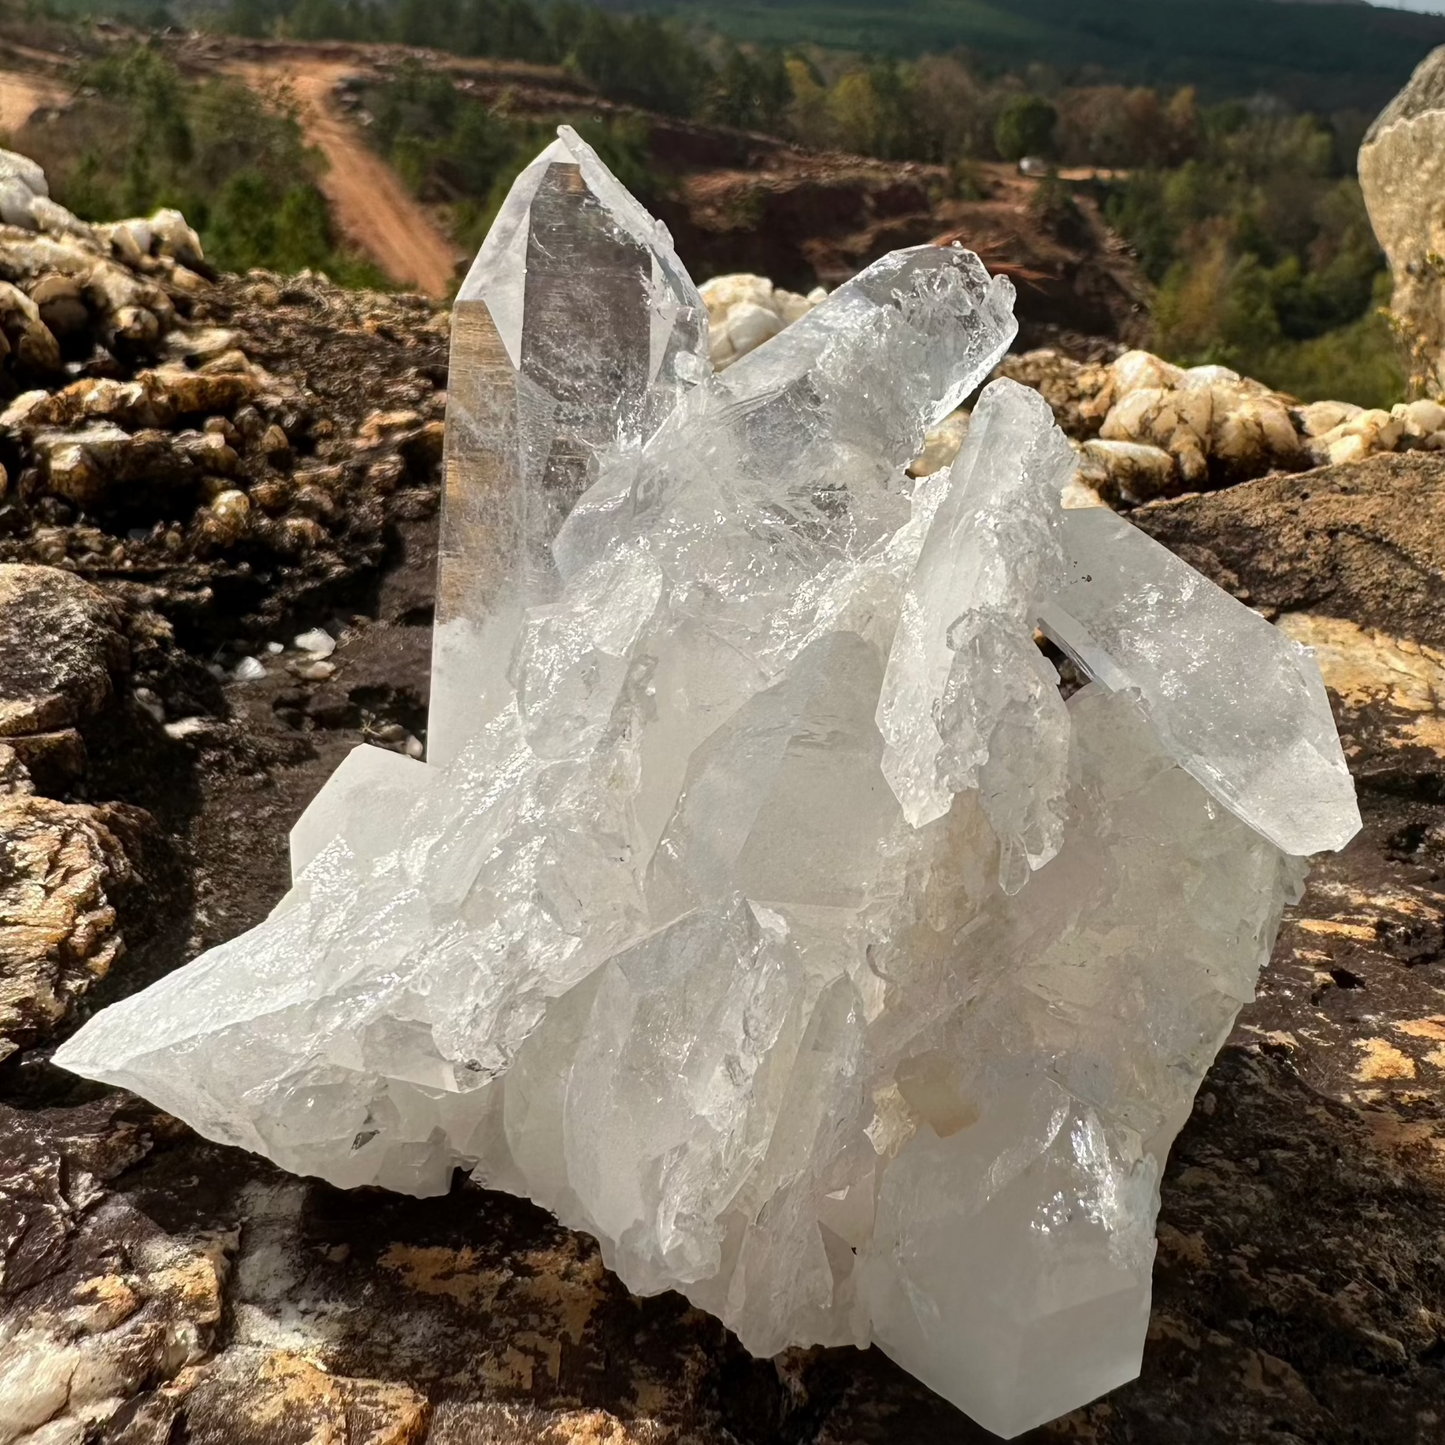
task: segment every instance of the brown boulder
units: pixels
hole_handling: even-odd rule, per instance
[[[1412,386],[1435,397],[1445,394],[1445,236],[1445,46],[1425,58],[1403,90],[1371,126],[1359,155],[1359,175],[1370,219],[1391,266],[1394,283],[1392,312],[1412,355]]]
[[[1231,592],[1270,616],[1293,612],[1319,613],[1437,646],[1445,642],[1445,453],[1416,452],[1374,456],[1361,463],[1328,467],[1298,475],[1276,475],[1221,492],[1155,503],[1132,512],[1130,520]]]
[[[67,572],[53,568],[20,564],[0,565],[0,737],[7,738],[73,727],[98,711],[111,698],[113,675],[125,667],[128,652],[113,609],[99,589]]]
[[[110,823],[112,810],[59,802],[19,791],[0,797],[0,1061],[22,1045],[49,1035],[69,1012],[76,998],[105,976],[123,948],[113,898],[118,889],[133,878],[130,862]]]

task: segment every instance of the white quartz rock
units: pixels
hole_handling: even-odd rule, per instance
[[[453,344],[438,630],[428,762],[358,748],[292,832],[293,889],[264,923],[95,1017],[55,1055],[62,1067],[135,1090],[207,1135],[336,1183],[444,1193],[459,1166],[484,1185],[526,1195],[599,1240],[604,1259],[635,1292],[680,1290],[764,1356],[791,1345],[872,1343],[998,1434],[1017,1435],[1136,1375],[1146,1332],[1159,1181],[1169,1149],[1305,875],[1299,853],[1344,843],[1358,816],[1310,655],[1112,514],[1064,510],[1073,456],[1042,400],[1007,381],[985,390],[952,471],[908,477],[924,433],[979,385],[1013,337],[1010,288],[963,250],[923,248],[886,257],[725,372],[708,372],[705,316],[665,234],[567,132],[517,182],[458,302]],[[1040,623],[1095,679],[1064,703],[1034,634]]]

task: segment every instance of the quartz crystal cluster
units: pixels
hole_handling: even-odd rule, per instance
[[[1160,1171],[1203,1075],[1251,991],[1311,852],[1343,846],[1360,822],[1324,688],[1309,653],[1111,512],[1060,507],[1076,459],[1039,395],[1005,380],[984,389],[957,464],[914,485],[905,472],[927,431],[984,381],[1014,337],[1010,286],[956,246],[892,253],[721,374],[710,365],[706,309],[662,228],[567,129],[515,185],[456,303],[429,760],[359,748],[293,831],[294,887],[265,923],[94,1019],[57,1055],[66,1068],[136,1090],[205,1133],[341,1185],[441,1193],[460,1167],[489,1187],[525,1194],[600,1240],[605,1260],[635,1292],[681,1291],[763,1356],[790,1345],[872,1343],[995,1432],[1012,1436],[1136,1375],[1147,1322]],[[1093,679],[1065,700],[1044,637]]]

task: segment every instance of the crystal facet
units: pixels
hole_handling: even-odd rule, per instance
[[[266,923],[93,1019],[56,1057],[66,1068],[136,1090],[215,1138],[337,1183],[439,1193],[462,1166],[483,1184],[527,1195],[600,1240],[604,1258],[636,1292],[679,1289],[764,1355],[794,1344],[877,1344],[995,1432],[1012,1436],[1137,1374],[1147,1324],[1159,1177],[1170,1146],[1304,879],[1303,854],[1343,845],[1360,821],[1326,697],[1310,654],[1111,513],[1062,509],[1075,458],[1040,397],[1007,381],[983,391],[956,465],[913,484],[904,471],[926,432],[982,382],[1014,336],[1009,285],[959,248],[901,251],[879,262],[723,374],[710,371],[705,312],[667,237],[568,131],[518,181],[457,303],[429,762],[358,748],[292,832],[295,885]],[[1035,632],[1041,628],[1094,679],[1065,702]]]

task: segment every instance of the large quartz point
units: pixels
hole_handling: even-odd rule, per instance
[[[1204,1074],[1252,989],[1311,852],[1343,846],[1360,820],[1319,674],[1308,652],[1116,517],[1061,508],[1074,457],[1039,395],[1004,381],[985,389],[955,467],[914,484],[904,471],[927,429],[982,382],[1014,336],[1010,287],[957,247],[889,255],[724,375],[709,370],[705,312],[665,233],[567,131],[518,181],[457,303],[430,761],[358,748],[294,829],[294,887],[266,923],[93,1019],[56,1057],[67,1068],[138,1091],[208,1135],[334,1182],[439,1194],[462,1167],[487,1186],[527,1195],[600,1240],[604,1258],[636,1292],[680,1290],[764,1355],[794,1344],[877,1344],[926,1383],[1003,1436],[1043,1423],[1136,1375],[1146,1334],[1160,1171]],[[1065,701],[1040,635],[1069,652],[1094,681]]]
[[[562,520],[595,481],[601,457],[637,450],[673,409],[683,390],[709,372],[706,308],[662,226],[625,190],[575,132],[564,126],[558,139],[518,177],[458,295],[454,310],[429,751],[431,763],[445,762],[512,697],[506,667],[515,632],[526,609],[555,601],[560,590],[549,547]]]

